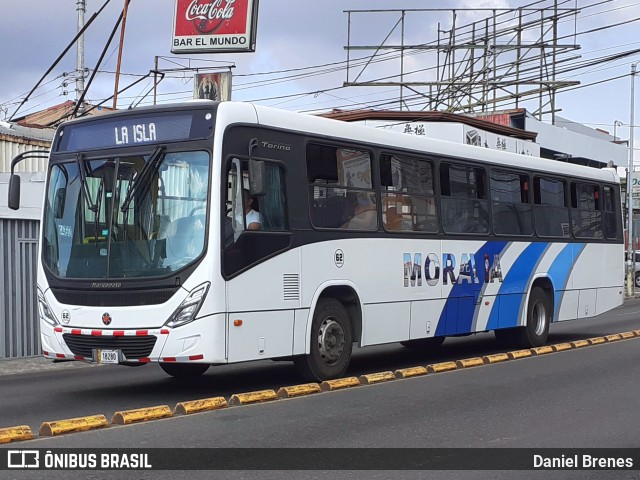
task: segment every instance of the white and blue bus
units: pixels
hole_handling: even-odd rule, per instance
[[[268,359],[292,359],[308,379],[340,378],[348,367],[353,348],[397,342],[409,347],[436,348],[446,337],[493,331],[500,340],[527,347],[544,345],[552,322],[597,316],[623,303],[623,236],[619,179],[613,169],[598,169],[397,133],[243,103],[200,101],[168,106],[149,107],[71,121],[59,126],[50,151],[41,232],[37,285],[42,350],[45,357],[128,365],[158,363],[168,374],[179,377],[200,375],[211,365]],[[11,179],[9,206],[19,207],[19,178]],[[250,229],[244,213],[253,208]]]

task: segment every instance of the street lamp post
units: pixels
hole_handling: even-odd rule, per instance
[[[631,96],[630,119],[629,152],[627,179],[627,237],[627,293],[630,297],[634,295],[635,277],[634,273],[635,257],[633,246],[633,196],[632,187],[634,164],[633,154],[634,152],[634,129],[635,125],[634,114],[634,88],[637,63],[631,64]]]

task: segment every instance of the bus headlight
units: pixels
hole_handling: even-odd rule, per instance
[[[210,284],[209,282],[205,282],[192,290],[188,297],[184,300],[165,324],[167,326],[172,328],[180,326],[193,321],[201,306],[207,294]]]
[[[53,326],[57,325],[59,323],[48,303],[45,298],[43,293],[39,287],[37,289],[37,295],[38,309],[40,318],[48,323]]]

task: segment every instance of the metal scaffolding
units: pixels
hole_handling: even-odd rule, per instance
[[[559,90],[578,85],[577,81],[559,80],[568,65],[581,57],[573,53],[581,47],[575,43],[578,8],[560,8],[558,0],[541,0],[520,8],[508,9],[424,9],[346,10],[348,20],[347,51],[347,77],[344,86],[390,86],[399,88],[398,108],[470,113],[489,112],[506,108],[520,108],[525,101],[536,106],[532,113],[541,120],[550,114],[552,123],[557,109],[556,95]],[[372,15],[383,15],[396,21],[380,45],[357,45],[355,30],[361,20],[367,25],[374,25],[376,20]],[[396,61],[399,65],[399,73],[385,77],[375,77],[375,65],[382,61]],[[407,43],[407,37],[420,38],[431,33],[435,39],[417,44]],[[424,22],[410,23],[414,16],[428,19],[432,26],[425,28]],[[412,70],[407,68],[408,59],[415,65],[418,59],[425,67]],[[463,17],[476,17],[464,23],[460,22]],[[358,52],[367,52],[358,58]]]

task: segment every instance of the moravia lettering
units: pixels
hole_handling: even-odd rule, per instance
[[[426,286],[435,286],[442,280],[443,285],[469,283],[477,284],[481,283],[478,274],[478,267],[475,253],[463,253],[460,257],[460,264],[456,271],[456,256],[451,253],[443,253],[441,261],[438,255],[434,253],[425,254],[423,262],[423,253],[413,253],[413,259],[411,253],[403,253],[404,271],[404,287],[423,286],[423,270]],[[498,254],[493,255],[492,263],[490,263],[490,256],[485,253],[482,265],[484,272],[484,283],[503,282],[503,277]]]

